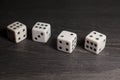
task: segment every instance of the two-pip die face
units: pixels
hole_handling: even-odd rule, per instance
[[[105,48],[106,42],[106,35],[103,34],[96,31],[93,31],[87,35],[85,41],[85,49],[87,49],[87,50],[92,52],[98,54]]]
[[[33,41],[45,43],[48,41],[51,36],[51,25],[47,23],[39,22],[38,22],[33,26],[32,31],[32,37]]]
[[[17,43],[21,42],[22,41],[27,38],[27,27],[23,24],[17,21],[7,26],[7,28],[8,38],[13,41]]]
[[[77,34],[76,34],[72,32],[66,31],[62,31],[59,35],[57,39],[57,46],[58,50],[69,53],[72,53],[75,48],[77,44]]]

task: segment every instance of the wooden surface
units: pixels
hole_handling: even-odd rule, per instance
[[[2,0],[0,4],[0,80],[120,80],[120,6],[118,2],[114,2],[111,0],[105,0],[107,1],[102,0],[98,1],[99,0],[86,0],[82,1],[78,0],[74,1],[70,0],[62,0],[56,1],[58,0],[40,1],[30,0],[22,1]],[[105,49],[99,55],[95,55],[87,51],[83,48],[84,42],[84,38],[89,32],[93,31],[94,30],[98,31],[107,35],[107,44]],[[56,48],[56,39],[58,35],[62,30],[68,30],[74,32],[78,34],[78,44],[76,48],[72,54],[67,54],[63,52],[58,51]],[[16,20],[21,22],[27,25],[28,29],[28,39],[27,39],[22,42],[18,44],[16,44],[8,40],[6,36],[6,26]],[[43,44],[31,41],[31,30],[32,26],[38,21],[51,23],[52,27],[52,36],[48,42],[49,43]]]

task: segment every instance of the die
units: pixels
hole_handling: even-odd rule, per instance
[[[18,21],[15,22],[7,26],[7,31],[8,37],[10,40],[15,42],[18,43],[22,41],[27,38],[27,29],[26,25],[25,25],[22,23]]]
[[[57,49],[64,52],[68,53],[72,53],[75,48],[77,44],[77,34],[69,31],[62,31],[57,38]]]
[[[51,36],[51,25],[47,23],[39,22],[38,22],[33,26],[32,31],[32,37],[33,41],[44,43],[46,43],[49,39]]]
[[[85,49],[96,54],[98,54],[105,48],[106,42],[106,35],[103,34],[96,31],[93,31],[87,35],[85,39]]]

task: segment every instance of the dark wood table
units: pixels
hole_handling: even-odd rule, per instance
[[[120,80],[120,6],[118,2],[114,2],[111,0],[105,0],[107,1],[102,0],[98,1],[99,0],[82,0],[84,1],[76,0],[58,0],[60,1],[54,0],[49,1],[45,0],[44,1],[38,0],[1,0],[0,7],[0,80]],[[84,49],[84,39],[87,34],[93,30],[98,31],[107,35],[107,44],[105,49],[98,55],[96,55]],[[68,54],[57,50],[56,47],[56,39],[58,35],[62,30],[66,30],[74,32],[78,34],[78,44],[76,48],[72,54]],[[22,42],[18,44],[15,44],[15,43],[8,40],[6,34],[6,28],[9,24],[14,22],[15,21],[19,21],[27,25],[28,29],[28,38]],[[31,41],[31,29],[35,23],[37,21],[50,23],[52,26],[52,36],[48,42],[48,43],[44,44],[36,42]]]

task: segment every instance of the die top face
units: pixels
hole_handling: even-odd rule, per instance
[[[17,21],[9,25],[8,26],[7,28],[13,31],[16,31],[20,29],[20,28],[27,27],[25,25]]]
[[[66,31],[62,31],[58,37],[59,40],[63,40],[68,42],[72,42],[77,36],[78,35],[72,32]]]
[[[43,32],[50,29],[50,24],[41,22],[37,22],[34,26],[32,30],[40,31],[44,31]]]
[[[93,31],[87,35],[86,38],[87,39],[96,43],[98,43],[102,41],[104,41],[105,43],[106,39],[106,35],[103,34],[96,31]]]

